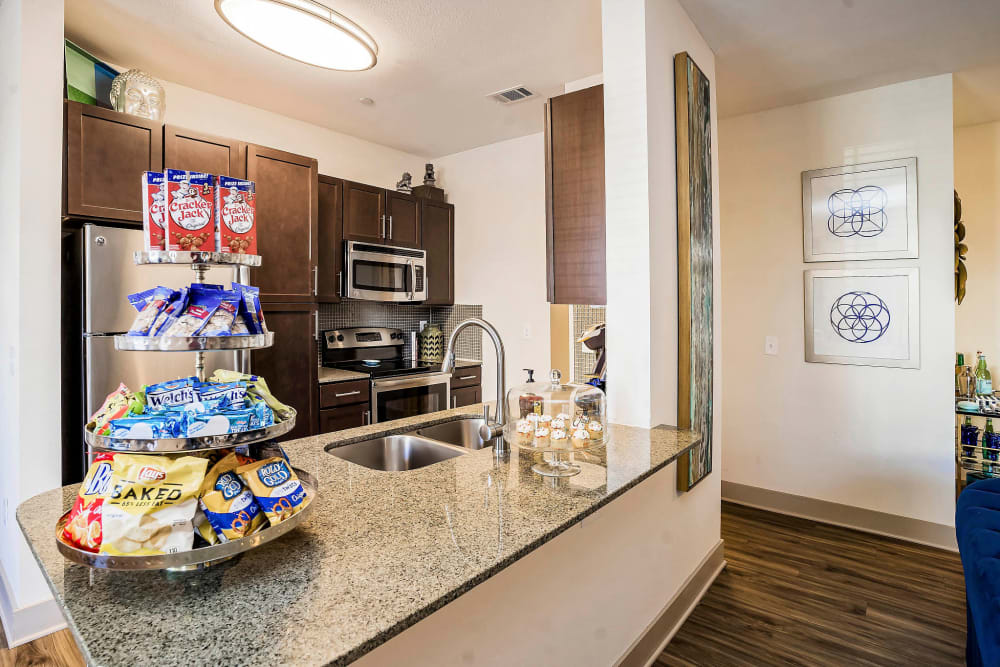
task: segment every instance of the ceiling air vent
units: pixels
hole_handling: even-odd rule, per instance
[[[522,86],[519,86],[508,89],[489,94],[489,96],[504,104],[509,104],[521,101],[530,97],[535,96],[533,92]]]

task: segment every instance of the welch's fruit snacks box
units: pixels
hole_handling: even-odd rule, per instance
[[[259,254],[257,250],[257,237],[255,219],[255,185],[253,181],[238,179],[226,176],[219,176],[216,191],[216,210],[219,221],[217,225],[218,233],[216,244],[220,252]]]
[[[166,210],[164,182],[164,173],[147,171],[142,176],[143,225],[144,235],[144,245],[146,250],[154,250],[165,249],[165,218]]]
[[[203,173],[172,169],[167,169],[165,177],[167,214],[166,219],[167,228],[166,249],[171,250],[212,252],[216,251],[217,223],[215,212],[215,176]]]

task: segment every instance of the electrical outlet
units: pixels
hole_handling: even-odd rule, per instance
[[[765,354],[774,356],[778,355],[778,338],[775,336],[766,336],[764,350]]]
[[[531,337],[531,329],[530,325],[526,324],[523,327],[522,333],[522,337],[525,339],[530,339]]]

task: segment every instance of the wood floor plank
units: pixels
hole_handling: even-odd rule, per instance
[[[83,667],[85,663],[69,631],[62,630],[33,641],[11,649],[0,649],[0,667]]]
[[[964,664],[965,628],[964,583],[959,555],[951,552],[723,502],[722,531],[728,565],[655,663],[664,667],[747,665],[958,665]]]

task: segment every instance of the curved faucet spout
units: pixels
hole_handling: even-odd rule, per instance
[[[442,372],[451,372],[455,366],[455,344],[458,336],[465,329],[471,326],[475,326],[485,331],[491,338],[496,350],[497,358],[497,403],[495,413],[496,419],[492,424],[488,418],[483,430],[488,430],[490,435],[489,439],[494,439],[501,435],[506,422],[506,410],[505,359],[504,346],[497,330],[491,323],[479,318],[470,318],[460,323],[451,333],[441,367]],[[500,454],[506,449],[501,437],[494,446],[495,454]],[[483,414],[488,416],[488,405]]]

